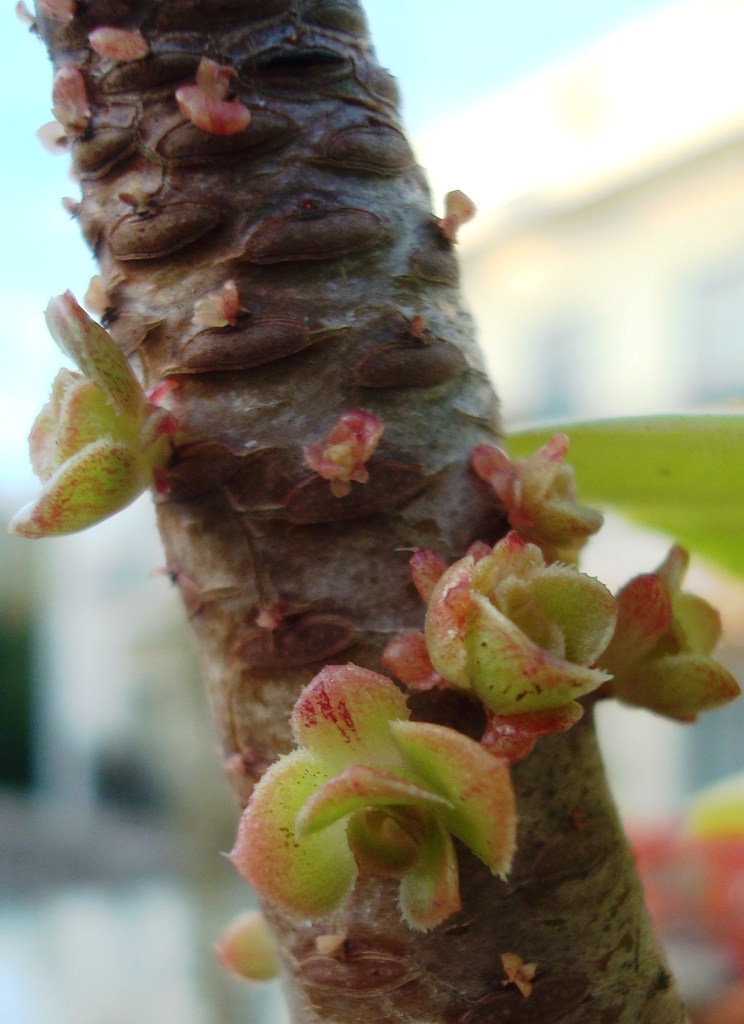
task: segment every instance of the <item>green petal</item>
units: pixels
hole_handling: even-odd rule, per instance
[[[256,788],[242,817],[235,846],[230,856],[238,871],[251,883],[262,898],[302,917],[322,916],[337,908],[349,893],[356,877],[356,866],[347,842],[344,825],[340,822],[328,827],[319,835],[297,837],[295,825],[301,807],[312,794],[328,780],[329,772],[314,755],[304,750],[296,750],[278,761],[267,771]]]
[[[409,716],[403,693],[388,679],[374,672],[350,664],[345,666],[330,665],[321,670],[301,693],[295,705],[291,720],[292,728],[298,743],[317,754],[335,772],[357,763],[394,766],[399,757],[389,735],[389,721]]]
[[[303,806],[297,820],[297,835],[313,834],[363,808],[377,806],[432,806],[449,807],[448,801],[440,794],[432,791],[398,774],[372,766],[354,765],[332,778],[311,796]]]
[[[477,594],[472,594],[475,610],[471,614],[465,640],[467,655],[467,671],[474,691],[496,715],[540,710],[565,704],[595,689],[610,677],[601,670],[586,668],[552,656],[532,642],[517,626],[499,612],[488,600]]]
[[[67,390],[61,403],[56,431],[58,466],[74,455],[84,447],[105,437],[127,445],[134,450],[138,448],[138,421],[135,417],[121,415],[97,386],[83,378]]]
[[[454,730],[436,724],[420,722],[399,722],[392,726],[393,736],[407,762],[426,783],[446,797],[453,808],[436,812],[447,828],[459,838],[495,873],[504,876],[508,873],[516,842],[516,817],[515,800],[508,764],[484,750],[480,744]]]
[[[693,653],[682,653],[653,658],[640,665],[634,666],[624,675],[613,681],[612,694],[625,703],[643,707],[665,716],[686,721],[694,719],[701,712],[724,705],[739,696],[740,689],[735,679],[725,668],[706,655]]]
[[[101,326],[91,319],[79,305],[69,291],[49,301],[45,315],[48,327],[59,347],[74,361],[85,377],[95,384],[109,397],[120,412],[138,415],[145,403],[145,395],[126,359],[112,338]]]
[[[436,926],[461,909],[457,860],[451,838],[441,823],[432,815],[427,819],[418,857],[413,867],[406,872],[402,878],[399,893],[399,906],[406,923],[413,929],[426,931]]]
[[[711,653],[719,641],[722,632],[720,613],[702,598],[691,593],[683,592],[674,596],[672,601],[675,625],[683,635],[685,648],[690,651],[707,654]]]
[[[149,484],[149,477],[136,452],[126,445],[104,438],[86,446],[70,458],[49,477],[38,499],[15,515],[8,527],[12,533],[28,537],[41,537],[67,534],[79,531],[114,514],[135,499]]]
[[[596,579],[565,566],[554,564],[535,574],[531,581],[531,592],[538,605],[548,619],[559,626],[565,641],[565,660],[582,665],[592,664],[606,648],[614,632],[617,618],[617,609],[615,600],[607,588]]]

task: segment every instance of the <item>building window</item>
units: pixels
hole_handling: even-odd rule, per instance
[[[557,321],[545,327],[538,335],[534,350],[533,375],[533,390],[530,413],[534,417],[543,419],[560,419],[575,415],[581,411],[583,378],[581,354],[587,352],[587,339],[584,324],[577,320],[568,320],[564,322]]]
[[[699,285],[694,301],[690,395],[693,402],[714,403],[740,399],[744,393],[744,255],[735,261],[708,275]]]

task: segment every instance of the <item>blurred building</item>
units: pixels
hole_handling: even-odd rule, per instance
[[[602,416],[683,408],[737,400],[744,394],[744,84],[739,42],[744,34],[744,4],[739,0],[708,0],[675,5],[630,24],[571,61],[545,71],[483,101],[419,140],[419,157],[430,170],[436,197],[455,187],[464,190],[480,208],[476,220],[461,231],[464,282],[492,374],[498,384],[508,422],[545,417]]]

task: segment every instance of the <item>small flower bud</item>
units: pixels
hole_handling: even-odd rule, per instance
[[[85,82],[83,75],[79,69],[73,65],[69,64],[61,66],[55,75],[53,83],[53,112],[56,118],[68,133],[75,135],[81,135],[86,129],[91,117],[91,112],[87,98]]]
[[[251,117],[249,109],[240,101],[226,99],[231,81],[237,76],[232,68],[221,66],[207,58],[203,58],[198,66],[195,85],[181,86],[176,92],[176,99],[181,113],[197,127],[208,133],[223,136],[229,136],[244,131],[250,123]]]
[[[384,430],[384,425],[377,417],[363,410],[356,410],[341,416],[324,440],[304,448],[305,460],[310,467],[322,477],[330,481],[332,493],[337,497],[343,497],[351,491],[351,482],[366,483],[370,477],[365,465],[374,453]]]
[[[100,26],[92,31],[89,35],[89,41],[93,50],[103,57],[120,62],[134,61],[149,55],[149,45],[139,30],[131,30],[108,26]]]
[[[249,981],[260,982],[271,980],[279,975],[280,963],[275,944],[264,915],[260,911],[254,910],[245,913],[236,918],[223,933],[215,946],[215,953],[223,965],[231,972]]]

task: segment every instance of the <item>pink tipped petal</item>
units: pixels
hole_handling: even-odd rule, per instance
[[[528,543],[513,529],[496,544],[490,554],[478,560],[473,571],[471,585],[473,589],[484,595],[488,595],[496,591],[503,580],[510,576],[531,578],[536,570],[543,569],[545,564],[541,549],[534,544]]]
[[[263,899],[301,917],[315,917],[325,915],[338,907],[350,892],[356,877],[356,867],[346,839],[344,823],[340,822],[328,827],[320,834],[298,838],[295,833],[295,824],[301,807],[317,788],[328,780],[329,773],[314,755],[304,750],[297,750],[282,758],[269,769],[258,784],[242,817],[231,859],[241,875],[252,884]]]
[[[451,838],[438,819],[431,815],[426,821],[418,858],[414,864],[402,877],[399,894],[399,906],[404,919],[410,928],[427,932],[461,909],[457,860]]]
[[[729,703],[740,695],[740,686],[729,672],[707,655],[695,653],[680,653],[652,659],[632,668],[613,687],[613,695],[625,703],[644,707],[659,714],[685,721],[693,720],[700,713]]]
[[[488,444],[482,444],[475,447],[471,454],[471,463],[475,472],[481,479],[492,487],[502,503],[508,506],[514,502],[514,489],[515,473],[510,459],[504,450],[494,445]]]
[[[238,288],[233,280],[228,280],[219,291],[213,292],[196,301],[192,322],[196,325],[214,328],[236,325],[240,308]]]
[[[91,118],[91,112],[87,98],[85,80],[80,70],[72,64],[61,65],[55,75],[53,83],[53,114],[69,133],[80,134],[84,132]]]
[[[235,70],[229,66],[219,64],[206,57],[201,59],[197,69],[196,78],[196,84],[206,95],[213,99],[224,99],[227,95],[231,84],[237,76]]]
[[[569,440],[566,434],[557,433],[550,440],[528,459],[519,461],[523,486],[533,492],[536,498],[541,494],[545,494],[553,484],[567,454],[569,449]]]
[[[108,26],[100,26],[92,31],[89,35],[89,41],[93,50],[103,57],[119,62],[135,61],[149,55],[149,45],[146,40],[138,30],[131,30]]]
[[[136,453],[126,446],[104,438],[89,445],[71,457],[49,477],[38,499],[15,515],[9,526],[11,532],[28,537],[41,537],[67,534],[79,531],[114,514],[135,499],[150,483],[143,477]]]
[[[474,564],[472,557],[466,556],[447,570],[434,588],[427,610],[425,624],[425,638],[430,657],[435,670],[448,682],[463,689],[470,689],[470,682],[467,671],[467,656],[464,644],[465,632],[471,607],[470,582]]]
[[[505,758],[512,763],[523,759],[530,754],[539,738],[564,731],[576,724],[583,715],[583,707],[574,701],[562,706],[541,711],[509,715],[489,715],[487,726],[481,739],[481,745],[492,755]]]
[[[689,562],[689,555],[687,551],[678,545],[674,545],[670,550],[664,561],[655,572],[664,579],[665,579],[671,591],[674,592],[679,590],[687,570]]]
[[[624,665],[642,658],[651,651],[670,628],[672,623],[672,602],[669,587],[666,581],[655,572],[636,576],[617,593],[618,618],[615,632],[601,660],[603,665],[614,673]]]
[[[390,641],[386,646],[381,657],[383,665],[410,690],[428,690],[443,684],[441,677],[435,671],[430,660],[423,632],[414,632],[402,635]]]
[[[445,808],[450,806],[445,797],[405,777],[383,769],[360,764],[351,766],[319,788],[304,804],[298,816],[296,826],[298,835],[303,836],[315,833],[361,809],[379,806],[403,806],[440,807]]]
[[[552,564],[533,577],[531,592],[539,608],[547,618],[559,626],[565,642],[565,659],[581,665],[593,664],[605,649],[613,636],[618,614],[615,599],[606,587],[596,579],[559,564]]]
[[[409,713],[402,693],[389,679],[374,672],[350,664],[345,666],[325,666],[304,689],[295,705],[291,720],[293,732],[298,742],[313,752],[336,771],[357,763],[373,765],[394,765],[399,759],[389,733],[389,720],[408,718]]]
[[[453,808],[438,813],[445,826],[459,838],[496,874],[504,876],[508,873],[516,842],[516,817],[515,800],[508,764],[489,753],[478,743],[451,729],[435,724],[420,722],[396,722],[391,727],[394,738],[407,762],[426,783],[446,797]]]
[[[59,346],[76,364],[84,375],[110,397],[114,404],[120,412],[139,415],[145,402],[144,394],[126,359],[109,334],[86,314],[69,291],[49,301],[45,316],[51,334]]]
[[[428,602],[436,585],[448,567],[446,561],[437,553],[429,549],[420,548],[416,550],[409,561],[409,565],[413,583],[424,602]]]
[[[722,630],[720,615],[718,611],[697,595],[684,592],[674,595],[672,602],[675,626],[681,633],[685,649],[706,654],[710,654],[720,640]]]
[[[234,974],[249,981],[260,982],[267,981],[277,977],[280,971],[280,963],[276,945],[264,916],[260,911],[252,910],[239,916],[224,931],[215,946],[215,953],[225,968]]]
[[[522,630],[502,614],[481,595],[473,594],[475,609],[469,618],[465,641],[468,674],[474,691],[487,706],[498,715],[543,710],[564,704],[594,690],[610,677],[606,672],[577,665],[551,655],[531,641]]]

